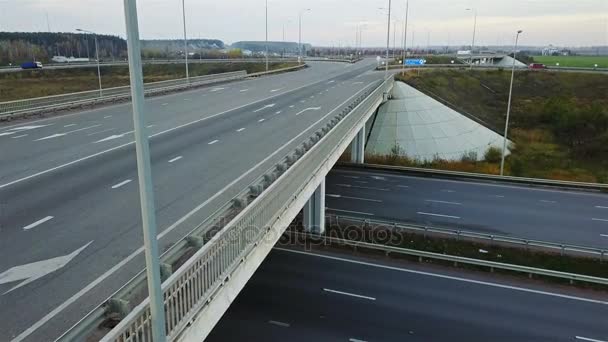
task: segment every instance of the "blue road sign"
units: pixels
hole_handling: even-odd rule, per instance
[[[422,59],[406,59],[405,64],[408,65],[424,65],[426,62],[426,60]]]

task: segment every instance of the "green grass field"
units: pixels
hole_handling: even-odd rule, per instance
[[[533,56],[535,62],[544,64],[548,66],[556,66],[557,62],[561,67],[594,67],[596,63],[600,68],[608,68],[608,56]]]

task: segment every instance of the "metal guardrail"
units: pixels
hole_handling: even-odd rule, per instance
[[[96,90],[37,98],[4,102],[0,103],[0,120],[5,120],[14,116],[26,113],[48,111],[65,109],[83,105],[93,104],[107,101],[130,98],[130,86],[119,87]],[[306,65],[302,65],[252,74],[247,74],[246,71],[240,71],[194,77],[187,79],[179,79],[148,83],[144,85],[145,91],[145,95],[152,95],[160,93],[199,86],[203,85],[242,79],[253,76],[259,76],[300,69]]]
[[[355,168],[384,171],[393,171],[430,176],[439,176],[445,178],[459,178],[519,184],[549,187],[555,187],[585,190],[604,191],[608,190],[608,184],[553,180],[519,177],[484,174],[432,169],[386,165],[370,164],[357,164],[342,162],[338,165]]]
[[[198,250],[205,241],[209,240],[209,232],[213,232],[219,228],[224,227],[192,258],[180,270],[196,267],[203,268],[196,272],[195,286],[204,286],[203,292],[198,292],[197,306],[203,305],[218,289],[216,285],[224,279],[216,273],[220,254],[226,253],[232,261],[230,270],[224,270],[223,274],[232,272],[238,264],[234,263],[235,249],[226,250],[225,244],[217,250],[210,247],[214,242],[231,237],[242,243],[249,242],[246,251],[240,251],[239,255],[248,253],[255,242],[255,232],[247,230],[250,239],[242,240],[237,233],[244,223],[252,222],[245,220],[235,224],[236,218],[230,222],[230,226],[224,226],[226,217],[234,216],[235,208],[246,206],[249,199],[256,198],[266,198],[264,203],[273,202],[268,196],[280,194],[284,202],[276,201],[275,206],[279,203],[283,206],[293,202],[296,197],[287,195],[289,190],[284,188],[288,186],[293,190],[293,178],[310,179],[314,173],[311,169],[321,165],[308,162],[309,159],[320,159],[328,149],[335,149],[336,145],[329,143],[323,143],[324,149],[315,153],[313,158],[308,151],[317,146],[319,141],[331,135],[333,141],[343,138],[344,131],[374,105],[374,100],[383,94],[392,84],[392,78],[377,88],[371,87],[356,98],[350,105],[346,105],[332,117],[327,118],[327,124],[314,133],[293,151],[289,152],[278,164],[274,165],[231,200],[207,217],[200,218],[195,215],[180,224],[185,226],[194,227],[189,233],[161,256],[161,264],[171,264],[182,257],[191,248]],[[112,302],[129,301],[129,297],[145,289],[145,272],[142,271],[58,339],[58,341],[84,340],[84,336],[101,323],[108,313],[114,312],[110,307]],[[137,307],[121,323],[124,329],[107,336],[105,340],[112,340],[112,335],[116,341],[140,341],[147,337],[150,341],[148,321],[149,317],[142,321],[142,314],[148,313],[147,300]],[[249,218],[258,215],[256,220],[260,220],[260,204],[253,203],[245,209]],[[165,304],[169,303],[169,280],[178,277],[174,274],[164,285],[165,294]],[[193,283],[182,284],[180,288],[173,290],[183,293],[184,287],[189,288]],[[177,281],[183,281],[185,271],[178,271],[180,275]],[[189,307],[188,315],[192,315],[194,308]],[[142,325],[135,329],[137,318]],[[208,258],[204,263],[199,262],[202,257]],[[307,167],[292,167],[297,163]],[[264,207],[265,212],[273,212],[269,208]],[[280,191],[268,187],[281,187]],[[175,329],[182,329],[182,327],[171,326]],[[288,173],[293,176],[286,179]],[[174,306],[170,310],[178,310]],[[278,177],[277,182],[272,181]],[[174,298],[171,303],[178,299]]]
[[[457,256],[450,255],[403,248],[363,242],[336,238],[332,237],[314,235],[292,231],[288,233],[301,237],[320,240],[326,243],[333,243],[350,246],[357,248],[363,248],[380,251],[388,254],[392,253],[430,259],[452,262],[456,264],[462,264],[487,267],[492,270],[496,269],[505,270],[523,273],[531,275],[537,275],[569,280],[572,282],[577,281],[589,283],[593,284],[608,285],[608,279],[604,278],[537,268],[496,262]]]
[[[338,226],[341,219],[353,222],[360,222],[364,224],[373,225],[408,231],[440,234],[465,238],[470,238],[510,244],[529,247],[538,247],[548,249],[559,250],[562,255],[572,251],[575,254],[583,254],[595,257],[599,256],[600,261],[604,261],[604,257],[608,255],[608,249],[596,248],[592,247],[553,242],[544,241],[499,235],[481,233],[463,230],[437,227],[408,224],[385,220],[364,218],[342,215],[326,215],[326,217],[335,219]]]

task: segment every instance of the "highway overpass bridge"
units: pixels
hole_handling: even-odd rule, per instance
[[[323,232],[325,176],[345,150],[353,147],[355,157],[362,162],[365,124],[390,91],[393,81],[372,70],[376,62],[364,61],[357,64],[314,62],[306,70],[228,83],[147,99],[152,160],[159,232],[159,245],[163,253],[163,272],[168,336],[172,339],[199,340],[208,333],[264,258],[287,225],[304,207],[309,230]],[[70,326],[77,325],[62,339],[69,340],[83,332],[78,328],[111,315],[129,314],[104,340],[135,340],[150,333],[148,300],[137,306],[114,296],[119,293],[141,298],[140,287],[130,285],[142,283],[143,252],[130,104],[120,104],[44,119],[0,126],[1,145],[0,197],[6,199],[2,204],[2,236],[0,249],[0,341],[37,341],[59,338]],[[184,253],[192,257],[178,270],[172,268]]]

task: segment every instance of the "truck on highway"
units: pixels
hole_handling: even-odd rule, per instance
[[[43,68],[43,66],[41,62],[37,62],[33,61],[35,62],[26,62],[21,64],[21,68],[24,69],[39,69]]]

